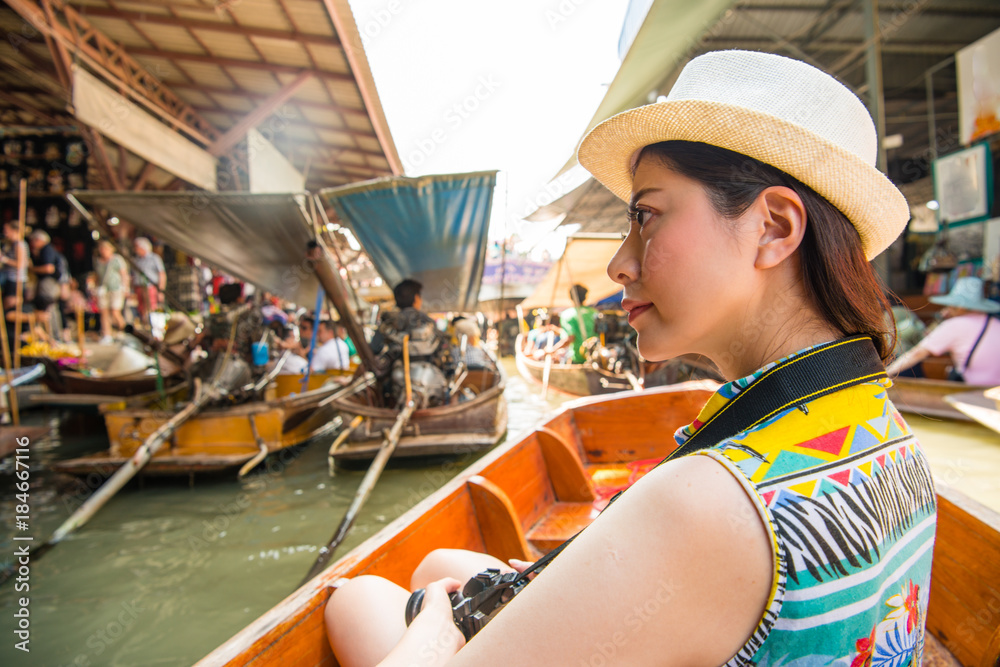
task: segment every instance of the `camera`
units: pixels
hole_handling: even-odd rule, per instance
[[[478,574],[467,582],[461,592],[450,593],[454,622],[468,641],[483,627],[528,583],[528,579],[515,572],[501,573],[499,569],[492,568]],[[419,589],[411,594],[406,604],[405,618],[407,627],[421,610],[426,589]]]

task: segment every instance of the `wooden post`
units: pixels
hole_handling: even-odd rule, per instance
[[[21,317],[23,310],[22,300],[24,288],[21,267],[17,266],[15,296],[16,294],[14,340],[13,344],[14,352],[14,369],[20,368],[20,351]],[[26,225],[26,179],[21,179],[19,189],[19,214],[17,242],[15,248],[19,249],[24,240]],[[25,265],[27,265],[29,251],[25,250]],[[15,249],[15,257],[17,256]]]
[[[6,379],[5,380],[8,386],[8,405],[10,410],[12,422],[14,426],[20,426],[19,413],[17,403],[16,392],[13,386],[13,375],[11,371],[11,356],[8,341],[6,320],[3,327],[0,327],[0,337],[3,347],[3,360]]]

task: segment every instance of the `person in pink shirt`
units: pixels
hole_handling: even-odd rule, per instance
[[[958,279],[949,294],[942,296],[930,297],[931,302],[946,306],[943,312],[945,319],[914,347],[887,367],[887,373],[892,377],[932,356],[949,354],[954,365],[949,377],[972,385],[993,386],[1000,385],[1000,319],[994,316],[1000,309],[999,303],[983,298],[983,281],[978,277],[964,277]]]

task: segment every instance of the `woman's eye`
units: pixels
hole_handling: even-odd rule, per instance
[[[647,221],[650,215],[649,211],[643,209],[633,208],[629,208],[629,221],[636,224],[641,228]]]

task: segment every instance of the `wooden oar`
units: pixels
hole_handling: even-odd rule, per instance
[[[542,388],[542,397],[544,400],[547,396],[548,386],[552,363],[552,348],[554,337],[554,333],[551,331],[548,332],[548,341],[546,349],[545,365],[543,369]]]
[[[398,443],[403,430],[416,408],[412,395],[409,371],[409,352],[408,347],[409,335],[403,338],[403,360],[407,403],[386,436],[362,481],[347,511],[330,541],[320,549],[318,557],[299,586],[303,585],[325,569],[336,549],[346,536],[353,524],[361,508],[366,501]]]
[[[202,391],[200,380],[196,378],[194,382],[195,397],[184,408],[156,430],[118,470],[65,521],[61,524],[47,541],[30,552],[29,556],[33,562],[86,522],[142,469],[178,427],[200,411],[203,406],[219,396],[214,386],[208,391]],[[0,574],[0,584],[6,581],[15,571],[13,566]]]

